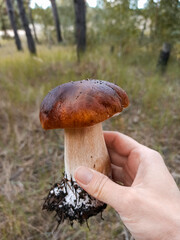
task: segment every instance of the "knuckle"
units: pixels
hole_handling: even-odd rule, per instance
[[[131,154],[132,154],[133,158],[139,159],[143,159],[145,161],[149,161],[150,158],[152,162],[153,161],[161,161],[163,160],[161,154],[158,152],[154,150],[144,146],[140,146],[142,147],[139,147],[133,150]]]
[[[151,149],[151,159],[155,162],[159,161],[158,162],[164,161],[163,160],[163,159],[160,153],[156,151]]]
[[[152,150],[152,152],[155,158],[156,157],[158,159],[162,159],[162,157],[160,153],[154,150]]]
[[[141,148],[139,147],[138,147],[134,149],[131,154],[132,154],[133,158],[139,159],[142,155],[143,152]]]
[[[101,175],[100,178],[96,179],[93,185],[94,193],[95,194],[93,194],[95,198],[101,198],[103,197],[104,189],[104,188],[106,184],[109,179],[107,176]]]

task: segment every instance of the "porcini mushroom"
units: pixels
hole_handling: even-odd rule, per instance
[[[112,83],[104,81],[87,79],[80,81],[66,83],[59,86],[49,92],[42,102],[40,109],[40,119],[43,129],[50,129],[65,128],[65,155],[64,159],[65,165],[65,178],[59,183],[54,185],[51,189],[44,203],[44,208],[51,211],[55,210],[56,211],[59,223],[65,219],[69,219],[71,223],[75,220],[77,220],[81,223],[85,220],[103,210],[106,205],[88,195],[83,189],[78,186],[74,179],[74,171],[79,166],[86,166],[94,169],[110,177],[111,177],[111,167],[107,149],[104,139],[102,129],[102,122],[107,119],[122,111],[129,103],[127,95],[120,87]]]

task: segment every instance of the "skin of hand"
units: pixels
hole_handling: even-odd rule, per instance
[[[79,185],[92,196],[112,206],[119,214],[122,220],[133,236],[137,240],[180,240],[180,192],[176,184],[168,170],[160,154],[157,152],[137,142],[133,139],[123,134],[116,132],[104,132],[104,136],[108,151],[110,156],[112,169],[112,181],[106,176],[92,169],[84,167],[78,167],[75,172],[74,176]]]

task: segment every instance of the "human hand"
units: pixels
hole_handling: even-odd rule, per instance
[[[163,159],[159,153],[140,144],[128,136],[115,132],[105,132],[104,136],[111,160],[112,166],[112,177],[115,182],[114,182],[102,174],[86,167],[79,167],[76,171],[74,176],[79,185],[94,197],[110,205],[119,213],[122,220],[136,240],[176,240],[180,239],[180,193],[176,184],[164,163]],[[117,182],[121,182],[124,186],[114,183]]]

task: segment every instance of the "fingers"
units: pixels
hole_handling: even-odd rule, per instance
[[[105,131],[104,134],[105,141],[108,149],[112,149],[119,154],[124,156],[128,156],[132,150],[141,145],[138,142],[131,138],[121,133],[109,131]]]
[[[112,149],[108,149],[109,154],[111,161],[111,163],[115,165],[120,167],[124,167],[124,166],[127,162],[128,158],[127,160],[127,157],[119,155],[119,154]]]
[[[111,161],[112,164],[117,166],[118,167],[122,167],[124,175],[123,176],[124,180],[123,183],[127,186],[131,186],[135,178],[141,159],[140,154],[140,149],[144,148],[144,146],[140,144],[133,139],[123,134],[116,132],[104,132],[104,135],[109,154]],[[116,173],[113,177],[118,177]],[[115,169],[114,172],[118,172]]]
[[[111,164],[112,172],[112,177],[113,181],[121,183],[126,186],[131,186],[133,182],[133,181],[131,177],[128,173],[128,172],[123,169],[123,168],[115,166],[116,165]]]
[[[120,207],[124,208],[123,203],[127,202],[122,199],[126,197],[126,195],[129,190],[129,188],[122,186],[119,185],[110,180],[108,177],[94,170],[90,169],[86,167],[80,167],[76,169],[74,176],[78,184],[86,191],[92,196],[101,201],[106,203],[110,205],[118,211],[120,212],[121,211]]]

